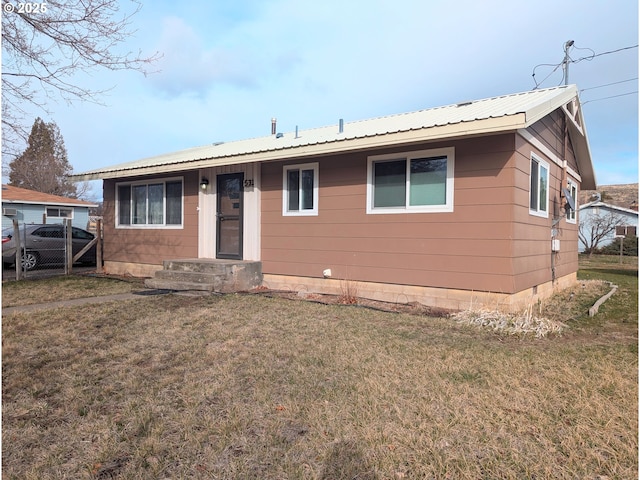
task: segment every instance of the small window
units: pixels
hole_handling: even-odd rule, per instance
[[[445,212],[453,212],[453,196],[454,148],[411,152],[407,154],[378,156],[370,157],[368,164],[367,213]]]
[[[116,201],[117,223],[118,227],[182,227],[182,216],[183,206],[182,195],[183,189],[181,180],[159,180],[148,183],[141,183],[119,184],[116,189],[117,197]]]
[[[548,217],[549,189],[549,165],[532,154],[531,159],[530,182],[530,213],[539,216]]]
[[[285,166],[283,174],[283,215],[288,216],[305,216],[318,215],[318,163],[310,164]]]
[[[568,180],[568,190],[571,197],[575,206],[575,209],[571,209],[567,210],[567,218],[566,218],[569,223],[576,223],[576,212],[578,208],[578,187],[576,183],[572,180]]]
[[[73,218],[73,209],[68,208],[48,207],[46,209],[46,216],[49,218]]]

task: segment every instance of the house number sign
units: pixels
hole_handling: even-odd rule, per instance
[[[244,187],[253,187],[254,185],[254,180],[252,179],[245,179],[244,182]]]

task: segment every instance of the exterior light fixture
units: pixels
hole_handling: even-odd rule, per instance
[[[205,177],[202,177],[200,184],[200,186],[203,191],[206,190],[209,184],[209,180]]]

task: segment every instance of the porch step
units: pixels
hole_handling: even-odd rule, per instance
[[[181,259],[177,260],[164,260],[163,269],[156,272],[154,278],[146,279],[145,284],[148,288],[165,289],[181,291],[193,290],[226,293],[250,290],[262,284],[262,275],[261,262],[249,261],[203,259]]]

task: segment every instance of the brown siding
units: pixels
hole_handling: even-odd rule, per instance
[[[282,215],[282,170],[284,162],[264,164],[262,170],[262,259],[264,273],[320,277],[324,269],[331,268],[334,278],[348,278],[352,280],[514,293],[513,270],[512,224],[515,199],[512,186],[514,174],[513,152],[515,144],[514,135],[509,134],[460,141],[450,144],[418,145],[398,151],[406,151],[455,146],[454,213],[366,214],[367,155],[390,153],[394,150],[336,155],[319,159],[319,215],[311,217],[286,217]]]
[[[577,225],[569,223],[564,218],[563,201],[561,194],[563,169],[519,136],[515,158],[516,167],[514,180],[516,201],[514,213],[514,234],[513,243],[515,287],[519,291],[550,281],[554,278],[552,267],[555,267],[555,279],[578,270],[578,246]],[[549,194],[550,198],[549,217],[545,219],[529,214],[530,162],[532,151],[550,165]],[[556,226],[561,245],[559,254],[551,254],[551,237],[554,218],[563,217]]]
[[[563,115],[560,111],[556,111],[533,124],[528,130],[533,136],[537,138],[559,158],[566,158],[568,166],[578,172],[578,165],[573,146],[569,138],[564,141],[565,134],[564,129],[565,128]]]
[[[563,140],[564,120],[560,111],[556,111],[533,124],[528,130],[531,134],[539,140],[556,155],[560,158],[564,158],[564,144]]]
[[[196,258],[198,254],[198,215],[197,211],[198,201],[198,179],[197,172],[185,172],[169,175],[173,177],[183,176],[184,180],[184,189],[183,228],[175,229],[150,228],[140,229],[115,228],[115,186],[121,180],[104,180],[104,261],[150,264],[159,266],[165,259],[190,258]],[[169,176],[157,176],[159,177],[127,178],[126,181],[147,180],[154,178],[165,179]]]

